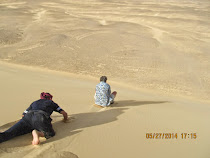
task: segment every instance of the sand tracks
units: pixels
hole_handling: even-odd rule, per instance
[[[17,43],[21,41],[22,39],[23,32],[18,29],[10,29],[6,28],[4,29],[0,29],[0,45],[9,45]]]

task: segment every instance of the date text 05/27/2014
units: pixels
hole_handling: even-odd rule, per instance
[[[197,139],[197,134],[195,133],[179,133],[181,134],[175,133],[146,133],[146,139],[177,139],[181,138],[182,139]]]

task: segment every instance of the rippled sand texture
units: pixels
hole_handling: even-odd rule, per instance
[[[110,0],[105,2],[101,0],[80,0],[40,1],[1,0],[0,5],[0,59],[14,63],[44,67],[52,69],[93,76],[98,77],[105,74],[112,80],[123,82],[139,88],[144,88],[177,95],[184,95],[206,100],[209,99],[210,91],[210,2],[206,0],[187,0],[183,1],[179,0],[142,1],[138,0]]]

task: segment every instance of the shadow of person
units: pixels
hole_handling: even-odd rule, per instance
[[[104,111],[102,107],[98,109],[102,109],[102,111],[100,110],[97,112],[91,112],[74,114],[69,117],[74,118],[72,122],[70,121],[71,122],[66,124],[68,125],[62,125],[65,124],[61,121],[55,122],[53,125],[57,133],[56,137],[53,138],[52,141],[64,138],[70,136],[70,131],[84,130],[85,128],[92,127],[108,123],[113,122],[118,120],[118,116],[122,115],[126,110],[131,109],[128,107],[137,106],[141,106],[149,104],[159,104],[168,102],[166,101],[145,101],[128,100],[124,100],[120,101],[116,101],[110,108],[103,108],[105,109]],[[59,117],[63,117],[59,115],[60,116],[54,116],[54,118]]]
[[[43,142],[42,144],[53,142],[63,138],[72,136],[73,135],[83,131],[85,129],[83,128],[91,127],[111,122],[116,121],[118,116],[122,114],[127,108],[119,108],[117,109],[113,109],[107,110],[100,112],[91,112],[75,114],[71,115],[71,118],[75,118],[74,119],[71,123],[71,121],[68,123],[64,123],[62,120],[62,115],[56,116],[52,116],[52,120],[53,119],[57,121],[53,123],[53,127],[56,133],[56,135],[48,140]],[[16,137],[8,141],[1,143],[0,142],[0,147],[2,151],[8,151],[10,147],[11,148],[20,147],[31,145],[32,138],[31,133],[25,135]],[[6,128],[6,127],[10,126],[11,127],[17,121],[1,126],[0,129],[2,130],[4,128],[1,128],[2,127]]]
[[[143,101],[129,100],[121,100],[119,101],[115,101],[112,105],[111,103],[111,107],[125,107],[134,106],[138,106],[150,104],[157,104],[166,103],[169,101]]]
[[[119,108],[115,109],[110,109],[102,111],[96,112],[92,112],[73,114],[69,117],[74,119],[68,123],[64,123],[63,121],[58,121],[52,124],[56,132],[56,136],[51,139],[50,140],[45,142],[46,143],[57,140],[62,139],[66,137],[71,136],[71,132],[80,130],[80,132],[84,130],[86,129],[84,128],[92,127],[108,123],[113,122],[118,120],[118,116],[119,116],[125,112],[128,108]],[[62,117],[60,116],[54,116],[51,118]]]
[[[62,117],[62,115],[56,116],[52,116],[52,119],[56,121],[53,123],[53,127],[56,131],[56,135],[52,138],[48,139],[47,141],[43,142],[43,144],[48,143],[62,139],[66,137],[70,137],[73,135],[83,131],[86,128],[92,127],[112,122],[117,121],[119,116],[124,113],[127,109],[131,109],[128,107],[137,106],[141,106],[149,104],[159,104],[168,102],[166,101],[146,101],[126,100],[122,100],[120,101],[116,101],[111,107],[101,111],[95,112],[80,113],[71,115],[71,118],[74,118],[74,120],[69,122],[70,123],[65,123],[61,121]],[[12,139],[12,140],[8,142],[10,143],[4,142],[4,149],[25,146],[30,145],[32,139],[31,134],[27,134],[26,136],[22,136]],[[12,125],[12,123],[10,123],[6,125]],[[4,128],[7,126],[3,126]],[[1,143],[0,146],[1,148]]]
[[[65,137],[71,136],[70,132],[74,131],[81,130],[80,132],[86,128],[92,127],[108,123],[113,122],[118,120],[118,116],[122,115],[126,110],[131,109],[128,107],[137,106],[141,106],[149,104],[159,104],[169,102],[167,101],[146,101],[126,100],[120,100],[122,101],[117,101],[109,108],[103,108],[105,109],[104,111],[102,107],[98,109],[102,109],[102,111],[94,112],[81,113],[70,115],[70,118],[73,118],[73,121],[69,121],[71,122],[65,124],[61,121],[56,121],[53,125],[53,126],[57,133],[55,137],[44,143],[46,143],[57,140],[62,139]],[[58,115],[56,116],[51,117],[56,120],[58,118],[63,116],[59,115]]]

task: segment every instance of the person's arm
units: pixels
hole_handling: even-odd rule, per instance
[[[68,120],[68,114],[64,111],[59,112],[63,115],[64,121],[64,122]]]
[[[58,106],[58,104],[57,104],[54,102],[53,101],[55,108],[54,112],[55,111],[58,112],[63,115],[64,121],[64,122],[68,120],[68,115],[63,109]]]

